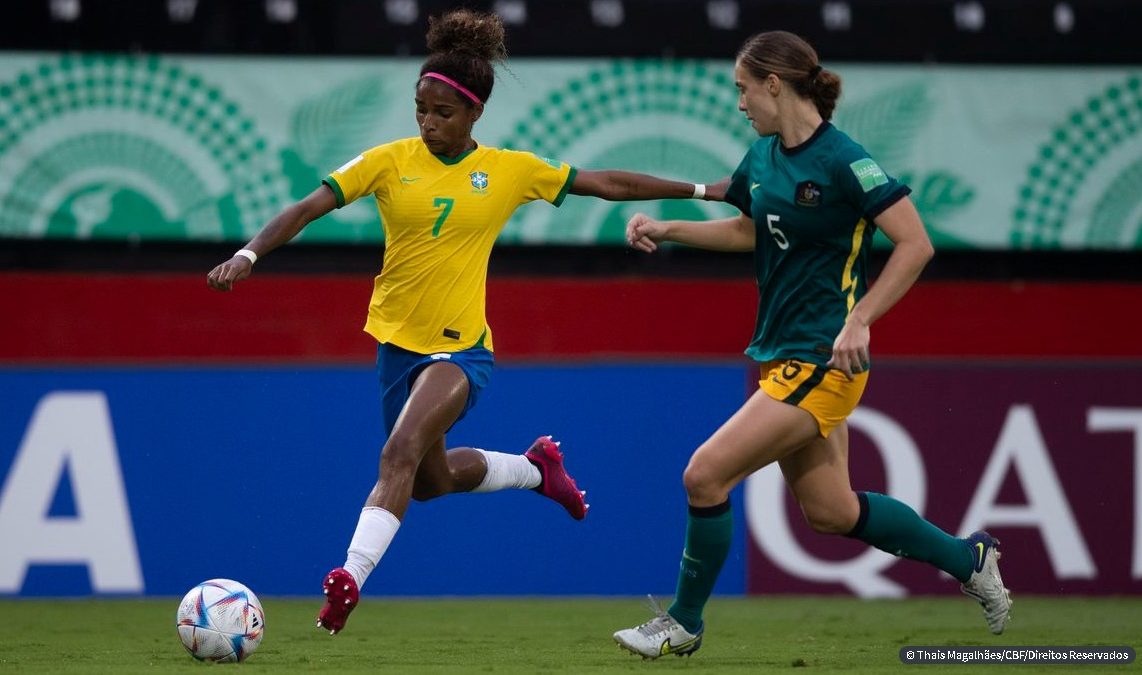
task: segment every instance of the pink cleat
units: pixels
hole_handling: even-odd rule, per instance
[[[563,464],[563,455],[559,449],[559,443],[553,441],[551,436],[540,436],[525,453],[525,457],[538,468],[541,475],[541,482],[536,491],[562,505],[574,519],[581,520],[586,516],[589,506],[585,501],[586,492],[578,489],[574,479],[567,474]]]
[[[318,615],[316,623],[317,627],[329,630],[331,635],[336,634],[343,629],[350,613],[357,605],[359,600],[359,590],[357,584],[349,572],[342,568],[336,568],[328,573],[324,582],[323,591],[326,597],[325,604]]]

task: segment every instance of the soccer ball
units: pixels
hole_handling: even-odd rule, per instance
[[[198,660],[216,662],[238,662],[247,658],[258,648],[264,633],[265,621],[263,609],[256,595],[241,583],[226,579],[213,579],[198,584],[183,597],[176,615],[176,625],[180,640],[189,653]]]

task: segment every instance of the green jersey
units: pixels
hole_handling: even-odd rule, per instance
[[[886,174],[861,146],[826,121],[804,144],[791,148],[783,148],[777,135],[755,141],[733,176],[725,199],[754,220],[756,230],[755,267],[760,297],[754,337],[745,353],[757,361],[792,358],[824,366],[831,357],[832,346],[854,304],[867,292],[867,269],[875,226],[872,219],[911,192],[909,188]]]

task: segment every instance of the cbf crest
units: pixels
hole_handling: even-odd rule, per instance
[[[469,174],[470,181],[474,189],[474,191],[482,193],[488,188],[489,181],[487,172],[475,171]]]

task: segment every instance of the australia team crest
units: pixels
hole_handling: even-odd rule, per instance
[[[795,200],[798,205],[808,207],[815,207],[819,205],[821,200],[821,188],[815,183],[811,181],[805,181],[797,184],[795,192]]]
[[[468,174],[473,188],[481,192],[487,189],[489,183],[488,174],[485,172],[479,171],[475,171]]]

